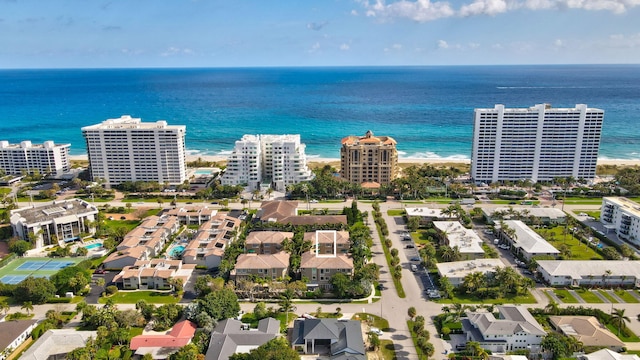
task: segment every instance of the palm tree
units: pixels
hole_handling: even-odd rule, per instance
[[[618,337],[620,334],[621,328],[625,326],[626,326],[625,322],[630,322],[630,321],[629,317],[625,315],[625,309],[613,309],[613,311],[611,315],[611,320],[613,324],[618,326]]]
[[[27,315],[30,315],[30,312],[34,310],[34,307],[31,301],[25,301],[21,307],[21,309],[25,310],[27,311]]]
[[[560,309],[558,303],[552,300],[549,303],[544,309],[545,313],[553,315],[558,315]]]
[[[1,310],[3,314],[6,315],[10,309],[9,303],[8,303],[6,299],[2,299],[4,300],[0,300],[0,312]]]

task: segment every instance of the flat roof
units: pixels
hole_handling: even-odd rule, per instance
[[[508,220],[504,223],[515,230],[516,238],[512,245],[530,254],[559,254],[560,252],[537,233],[521,221],[519,220]]]
[[[12,223],[18,221],[18,217],[22,218],[27,224],[33,224],[43,222],[51,221],[55,219],[67,220],[67,222],[76,221],[78,216],[85,216],[88,214],[97,214],[98,210],[95,206],[81,199],[67,199],[69,200],[55,201],[54,202],[27,208],[16,209],[11,211]],[[58,221],[59,224],[64,221]]]
[[[433,224],[440,232],[445,233],[449,242],[449,246],[452,247],[458,246],[461,254],[465,254],[474,253],[472,254],[484,253],[484,250],[481,246],[482,241],[476,233],[471,229],[467,229],[459,221],[434,221]]]
[[[408,207],[404,209],[406,210],[407,216],[414,216],[431,217],[442,218],[447,217],[442,215],[442,209],[434,209],[426,207]]]
[[[614,204],[618,206],[623,210],[629,213],[638,218],[640,218],[640,204],[629,199],[625,197],[603,197],[603,206],[608,202]]]
[[[540,218],[546,217],[552,219],[566,218],[566,213],[559,209],[555,208],[531,207],[499,207],[497,208],[484,208],[483,213],[489,217],[493,216],[494,213],[499,211],[505,213],[514,212],[525,213],[532,216]],[[509,218],[506,215],[504,218],[505,219]]]
[[[489,259],[480,259],[464,261],[448,262],[437,263],[436,265],[441,276],[446,276],[449,278],[462,278],[471,273],[478,272],[486,273],[489,272],[495,272],[495,269],[499,267],[505,267],[505,264],[499,259],[487,258]]]
[[[640,279],[640,261],[618,260],[537,260],[538,266],[552,276],[568,276],[574,279],[589,278],[590,276],[597,277],[601,277],[609,269],[612,275],[619,276],[635,277],[636,279]]]

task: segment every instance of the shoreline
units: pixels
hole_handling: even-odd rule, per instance
[[[470,164],[470,159],[442,158],[398,158],[398,164]],[[620,159],[598,159],[597,165],[616,166],[640,166],[640,160]],[[187,162],[191,162],[200,159],[204,161],[215,162],[227,162],[227,157],[222,155],[187,155],[186,158]],[[307,158],[307,164],[323,164],[340,163],[340,158],[327,158],[316,157],[312,158]],[[70,155],[69,158],[74,161],[88,161],[88,155]]]

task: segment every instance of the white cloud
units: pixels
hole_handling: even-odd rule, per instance
[[[470,49],[476,49],[480,47],[481,45],[478,43],[469,43],[468,46]]]
[[[354,9],[350,11],[351,15],[356,16],[358,16],[359,15],[357,10]]]
[[[341,44],[339,48],[341,49],[339,50],[346,51],[350,50],[350,46],[348,44],[344,43],[342,44]]]
[[[447,49],[449,48],[449,44],[444,40],[438,40],[438,45],[437,43],[438,48],[443,49]]]
[[[408,19],[419,22],[428,22],[443,18],[458,16],[467,16],[488,15],[493,16],[519,9],[537,10],[556,9],[579,9],[591,11],[608,11],[618,14],[624,13],[633,8],[640,6],[640,0],[470,0],[470,2],[464,3],[456,10],[448,1],[434,0],[355,0],[363,6],[366,16],[375,17],[386,20],[401,19]]]
[[[320,30],[328,24],[328,22],[326,21],[318,23],[314,22],[312,22],[307,24],[307,28],[311,30],[318,31]]]
[[[393,44],[389,47],[384,49],[385,52],[395,51],[399,51],[403,49],[403,45],[398,43],[394,43],[396,44]]]
[[[321,47],[321,46],[319,42],[315,42],[311,47],[308,52],[311,53],[317,52]]]
[[[556,39],[554,42],[554,47],[558,48],[562,48],[565,47],[565,44],[563,40],[561,39]]]
[[[170,47],[163,52],[162,51],[160,55],[164,57],[174,56],[179,55],[190,55],[194,53],[191,49],[187,48]]]
[[[628,35],[620,34],[616,34],[610,35],[607,41],[606,46],[613,48],[635,48],[640,47],[640,32],[635,34]]]

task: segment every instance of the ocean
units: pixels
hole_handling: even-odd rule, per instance
[[[600,153],[601,159],[640,159],[640,65],[551,65],[546,66],[479,66],[281,68],[157,69],[0,70],[0,140],[71,143],[71,155],[87,154],[80,128],[126,114],[147,121],[165,120],[170,124],[187,125],[186,146],[190,154],[227,155],[243,134],[300,134],[309,157],[338,158],[341,138],[348,135],[364,135],[367,130],[396,138],[401,157],[429,159],[470,159],[474,108],[493,108],[496,103],[510,107],[529,107],[539,103],[549,103],[556,107],[572,107],[580,102],[606,111]]]

